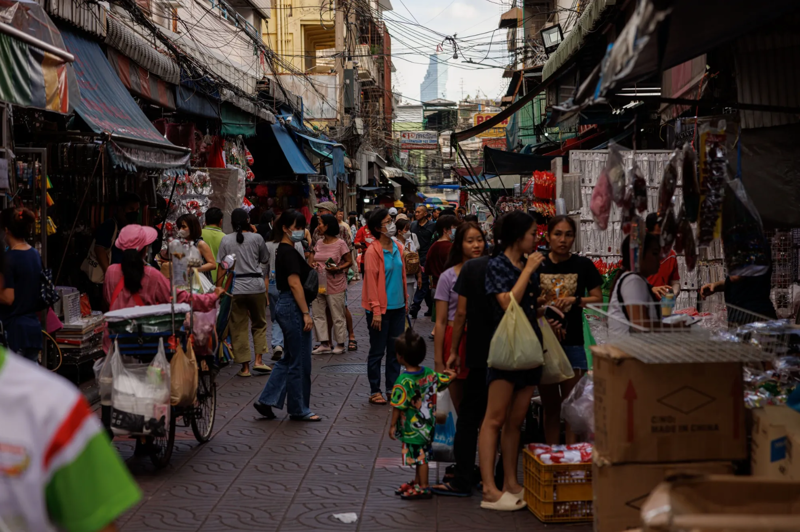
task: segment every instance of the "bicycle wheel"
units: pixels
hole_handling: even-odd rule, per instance
[[[61,367],[63,360],[63,355],[55,339],[50,334],[45,331],[42,331],[42,341],[43,339],[42,349],[39,355],[39,361],[40,365],[49,370],[55,372]]]
[[[194,413],[191,418],[191,427],[194,435],[198,442],[203,443],[208,441],[211,436],[215,419],[216,401],[216,394],[217,388],[215,380],[215,372],[211,371],[201,371],[199,376],[198,383],[197,398],[195,404]]]
[[[167,426],[167,433],[163,436],[149,438],[150,450],[150,458],[155,467],[159,469],[166,467],[170,462],[174,447],[176,427],[176,413],[175,408],[171,408],[169,428]]]

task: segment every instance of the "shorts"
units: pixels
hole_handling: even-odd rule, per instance
[[[430,442],[423,445],[417,444],[410,444],[403,442],[402,447],[403,465],[410,466],[423,465],[427,464],[430,458],[432,448]]]
[[[588,362],[586,352],[584,346],[562,346],[562,347],[570,362],[573,369],[579,369],[584,371],[588,371]]]
[[[456,378],[461,380],[466,379],[469,373],[469,370],[466,366],[466,343],[467,335],[466,332],[462,335],[458,349],[458,353],[460,361],[459,366],[460,368]],[[443,356],[445,363],[448,359],[452,344],[453,327],[449,325],[446,326],[443,348]]]
[[[527,387],[539,385],[544,367],[541,366],[533,369],[513,371],[507,370],[502,370],[491,368],[487,368],[487,386],[496,380],[504,380],[510,382],[514,385],[514,390],[520,390]]]

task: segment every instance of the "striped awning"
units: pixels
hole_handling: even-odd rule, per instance
[[[169,84],[156,75],[150,72],[133,61],[112,48],[107,47],[107,56],[112,68],[117,74],[125,87],[133,94],[171,111],[176,109],[175,94],[175,89],[173,85]]]
[[[70,96],[76,100],[80,98],[74,74],[65,57],[70,58],[60,33],[44,10],[36,3],[28,1],[5,1],[0,4],[0,88],[0,100],[25,107],[31,107],[65,114],[70,111]]]

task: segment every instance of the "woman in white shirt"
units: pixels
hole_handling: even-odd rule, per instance
[[[630,324],[649,329],[660,326],[661,312],[650,286],[647,281],[648,277],[658,272],[661,259],[660,237],[656,234],[647,234],[640,256],[638,272],[633,272],[630,257],[630,237],[625,238],[622,245],[622,265],[612,285],[608,310],[609,314],[609,334],[611,338],[622,336],[630,334]]]

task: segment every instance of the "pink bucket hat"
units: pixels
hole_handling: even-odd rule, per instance
[[[136,224],[129,224],[122,228],[115,243],[116,247],[123,251],[130,249],[135,249],[139,251],[143,249],[148,245],[154,242],[158,238],[158,233],[154,228],[143,226]]]

